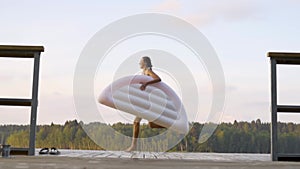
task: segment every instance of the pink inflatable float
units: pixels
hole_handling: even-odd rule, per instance
[[[142,75],[137,75],[133,76],[129,76],[121,78],[115,81],[107,87],[104,90],[99,97],[98,101],[102,104],[134,115],[155,123],[162,126],[181,133],[187,133],[189,129],[187,117],[184,107],[181,101],[174,91],[167,85],[165,83],[161,82],[149,85],[148,85],[144,91],[140,90],[141,82],[146,82],[152,80],[152,78],[148,76]]]

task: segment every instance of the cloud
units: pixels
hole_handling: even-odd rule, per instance
[[[3,82],[12,81],[14,78],[12,76],[6,75],[0,75],[0,80],[3,84]]]
[[[180,1],[174,0],[167,0],[165,1],[164,1],[161,3],[155,6],[154,9],[156,11],[176,11],[180,10],[181,6],[182,5],[178,2]]]
[[[199,26],[207,25],[211,24],[219,20],[230,22],[241,21],[246,20],[251,18],[255,18],[259,10],[258,9],[257,1],[247,0],[234,1],[218,0],[209,3],[201,1],[196,1],[192,3],[191,2],[179,3],[179,1],[173,0],[167,0],[159,4],[154,8],[160,12],[170,12],[177,15],[183,16],[183,18],[192,23],[196,25],[201,25]]]
[[[238,91],[238,87],[233,85],[226,85],[226,92],[234,92]]]
[[[185,18],[194,24],[199,25],[206,25],[211,24],[217,21],[222,20],[228,22],[232,22],[241,21],[249,19],[254,18],[257,13],[258,9],[257,5],[255,4],[251,1],[237,1],[234,3],[228,3],[228,1],[219,1],[215,3],[211,3],[206,6],[205,9],[199,10],[199,12],[188,14]]]
[[[300,2],[299,0],[287,0],[289,1],[285,1],[291,3],[292,5],[299,4]]]

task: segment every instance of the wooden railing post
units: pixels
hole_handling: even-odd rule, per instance
[[[272,160],[275,161],[300,161],[300,152],[297,154],[282,153],[278,152],[278,130],[277,126],[278,120],[277,115],[278,117],[278,113],[300,113],[300,106],[288,105],[278,105],[277,100],[277,64],[296,65],[300,65],[300,53],[289,53],[273,52],[269,52],[267,57],[270,57],[271,67],[271,152]]]
[[[29,144],[29,148],[25,150],[27,150],[28,151],[28,155],[35,155],[35,149],[36,127],[37,115],[38,97],[39,73],[40,57],[40,53],[44,51],[44,47],[42,46],[18,46],[4,45],[0,45],[0,57],[24,58],[33,58],[34,60],[34,65],[32,91],[32,95],[30,99],[8,98],[0,98],[0,106],[31,106],[30,128]],[[24,151],[24,149],[20,148],[16,150],[23,151]]]

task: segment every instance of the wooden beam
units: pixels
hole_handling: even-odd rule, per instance
[[[0,51],[24,51],[22,52],[26,51],[39,52],[44,52],[44,47],[42,46],[24,46],[8,45],[0,45]]]
[[[300,65],[300,53],[285,53],[273,52],[269,52],[267,56],[271,58],[276,60],[277,63],[275,64],[289,64]]]
[[[40,57],[40,53],[35,53],[34,60],[34,68],[33,77],[32,96],[32,105],[31,109],[30,128],[30,135],[29,146],[29,150],[28,155],[35,155],[35,148],[36,130],[37,115],[38,97],[38,93],[39,79],[39,75]]]
[[[10,150],[10,155],[28,155],[29,149],[30,148],[23,148],[15,147],[11,147]]]
[[[0,51],[0,57],[5,57],[20,58],[33,58],[34,56],[34,52],[22,52],[6,51]]]
[[[284,112],[289,113],[293,112],[296,113],[296,112],[300,113],[300,106],[296,106],[286,105],[278,105],[277,108],[277,112]]]
[[[299,163],[300,159],[300,154],[299,153],[297,154],[290,154],[284,153],[286,154],[280,153],[278,155],[278,161],[298,161]]]
[[[14,46],[4,45],[0,45],[0,57],[7,57],[24,58],[34,58],[34,54],[37,53],[44,52],[44,47],[42,46]]]
[[[277,58],[296,58],[300,59],[300,53],[282,52],[268,52],[268,56],[267,54],[268,57]]]
[[[278,154],[278,143],[277,122],[277,77],[276,60],[273,58],[271,58],[271,151],[272,161],[277,161],[278,159],[277,152]]]
[[[18,99],[4,98],[0,98],[0,105],[5,106],[31,106],[31,104],[32,100],[30,99]]]

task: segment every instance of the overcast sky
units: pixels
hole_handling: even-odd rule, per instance
[[[270,121],[270,81],[269,60],[266,56],[267,52],[271,51],[300,52],[300,10],[300,1],[294,0],[279,1],[269,0],[217,0],[213,1],[189,0],[182,1],[178,0],[162,0],[142,1],[138,0],[124,1],[67,1],[0,0],[0,45],[10,44],[17,45],[42,45],[46,48],[41,60],[38,124],[63,123],[67,120],[78,119],[73,101],[73,77],[76,63],[82,50],[90,38],[103,27],[126,16],[148,12],[158,12],[173,15],[189,22],[199,29],[212,45],[217,53],[223,67],[226,83],[226,105],[221,121],[230,122],[235,120],[251,121],[259,118],[264,122]],[[31,93],[32,69],[32,60],[5,59],[1,58],[0,63],[0,97],[30,97]],[[300,69],[296,66],[289,67],[285,66],[279,66],[279,104],[300,104]],[[22,107],[0,107],[0,124],[29,124],[30,109]],[[300,117],[296,115],[281,115],[279,120],[299,122]],[[119,121],[110,117],[110,122]],[[195,121],[205,121],[205,118],[200,118]]]

